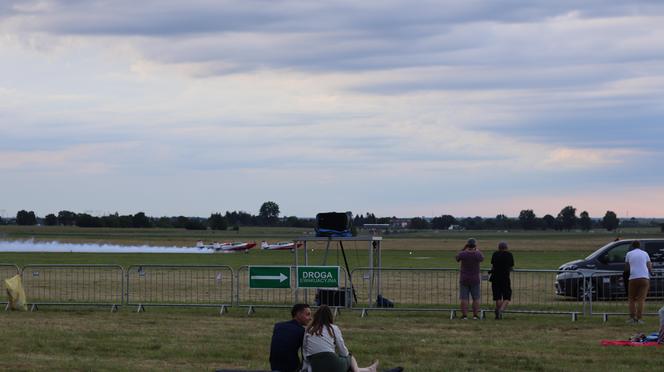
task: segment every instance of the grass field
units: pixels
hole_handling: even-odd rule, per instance
[[[138,314],[125,311],[113,314],[99,311],[63,311],[51,310],[32,313],[9,313],[0,315],[4,342],[0,352],[3,362],[0,368],[11,370],[210,370],[221,368],[269,369],[268,354],[271,331],[274,322],[287,317],[287,310],[262,310],[250,317],[236,311],[220,317],[207,311],[163,309]],[[356,313],[342,312],[337,320],[349,347],[361,364],[368,364],[377,357],[385,367],[401,365],[408,371],[566,371],[573,370],[596,371],[640,370],[660,370],[663,350],[656,348],[601,347],[599,339],[623,339],[638,331],[650,331],[656,328],[656,320],[648,319],[647,324],[639,327],[625,325],[621,319],[614,319],[605,324],[598,318],[582,318],[577,322],[571,322],[567,317],[509,316],[502,321],[464,321],[447,319],[446,314],[374,314],[362,319]]]
[[[272,323],[289,317],[286,310],[262,309],[248,317],[244,309],[231,308],[229,313],[221,316],[213,309],[149,308],[147,312],[138,314],[126,307],[115,313],[100,309],[45,307],[34,313],[1,313],[0,320],[4,344],[0,352],[3,361],[0,370],[210,370],[224,368],[266,369]],[[600,317],[581,317],[573,323],[568,316],[508,314],[504,321],[471,321],[449,320],[449,313],[370,312],[369,317],[361,318],[357,312],[343,311],[337,320],[350,348],[362,364],[368,364],[377,357],[385,367],[401,365],[408,371],[485,370],[561,371],[566,370],[600,371],[661,368],[661,348],[600,347],[599,339],[624,339],[637,332],[652,332],[658,328],[657,319],[650,317],[643,326],[626,325],[620,316],[613,316],[604,324]],[[486,232],[417,232],[386,237],[383,246],[384,267],[456,267],[453,254],[471,234],[490,252],[500,239],[509,241],[519,268],[556,268],[563,262],[583,257],[616,236],[608,233]],[[284,240],[305,234],[303,229],[242,229],[239,234],[231,232],[201,234],[182,230],[129,230],[58,228],[25,228],[1,226],[0,241],[33,239],[50,241],[191,246],[197,240]],[[152,254],[0,253],[0,262],[11,262],[19,265],[53,263],[95,263],[128,265],[153,263],[172,264],[224,264],[235,268],[245,264],[289,264],[293,262],[293,253],[255,250],[248,254],[192,255],[172,254]],[[347,244],[350,267],[366,266],[366,246]],[[662,237],[656,230],[620,232],[622,237]],[[311,263],[319,263],[322,259],[323,245],[311,245]],[[339,260],[335,249],[327,261],[335,264]]]

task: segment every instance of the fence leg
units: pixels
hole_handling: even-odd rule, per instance
[[[32,312],[36,310],[38,310],[38,308],[37,304],[32,304],[31,307],[30,311]]]
[[[363,318],[367,316],[368,316],[368,312],[366,308],[365,310],[363,307],[361,314],[362,319]]]
[[[486,310],[481,310],[480,315],[480,319],[484,320],[486,317]]]
[[[145,312],[145,309],[143,305],[141,304],[139,304],[136,311],[137,313],[144,312]]]
[[[339,313],[339,309],[338,307],[334,307],[333,317],[335,318],[337,317]]]
[[[111,308],[111,312],[113,313],[118,311],[118,305],[114,304],[113,304]]]
[[[605,324],[608,320],[608,315],[609,314],[605,313],[603,315],[603,321]]]
[[[251,314],[255,313],[255,310],[253,306],[249,306],[248,310],[247,315],[251,315]]]
[[[452,320],[454,320],[456,317],[456,310],[450,310],[450,315],[449,319]]]
[[[227,305],[222,305],[220,311],[219,315],[223,315],[223,314],[228,312],[228,310],[226,306]]]
[[[571,318],[572,316],[572,321],[574,322],[578,320],[578,314],[577,312],[573,312]]]
[[[10,305],[8,302],[5,308],[5,312],[9,311],[10,307]]]

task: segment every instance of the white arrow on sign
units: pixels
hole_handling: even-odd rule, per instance
[[[253,280],[279,280],[280,283],[288,279],[288,276],[287,276],[282,273],[281,273],[277,276],[259,275],[251,276],[252,281]]]

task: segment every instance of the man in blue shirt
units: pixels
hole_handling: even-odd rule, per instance
[[[311,311],[308,304],[295,304],[291,310],[292,320],[283,322],[276,323],[274,327],[271,343],[270,354],[270,363],[272,371],[289,372],[296,371],[300,368],[301,364],[299,356],[299,351],[302,345],[305,330],[304,327],[311,321]]]

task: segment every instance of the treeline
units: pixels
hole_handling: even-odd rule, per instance
[[[600,228],[612,231],[620,227],[635,227],[644,226],[640,221],[634,218],[627,220],[621,221],[613,211],[607,211],[602,218],[592,218],[587,211],[582,211],[577,217],[577,209],[572,206],[565,206],[555,217],[549,213],[539,218],[531,209],[521,210],[517,218],[511,218],[499,213],[495,218],[471,217],[458,218],[447,214],[432,218],[416,217],[406,220],[393,217],[377,217],[371,213],[355,216],[354,221],[354,226],[361,226],[366,223],[375,224],[391,224],[393,228],[407,228],[417,230],[433,229],[438,230],[458,229],[467,230],[511,230],[515,229],[530,230],[554,230],[558,231],[581,230],[587,231]],[[664,225],[655,220],[651,220],[645,225],[655,227],[660,226],[664,233]]]
[[[57,226],[128,228],[182,228],[190,230],[204,230],[208,229],[217,230],[237,229],[241,226],[273,226],[296,227],[313,227],[316,222],[310,219],[303,219],[292,216],[279,218],[280,210],[276,203],[270,201],[263,203],[257,216],[244,211],[226,211],[225,214],[219,213],[212,213],[208,218],[179,216],[149,217],[143,211],[135,214],[122,215],[115,213],[99,217],[84,213],[77,213],[65,210],[60,211],[56,214],[52,213],[41,218],[35,215],[34,211],[20,210],[14,220],[5,220],[0,218],[0,224],[12,224],[28,226],[36,225]]]
[[[163,217],[151,217],[142,212],[126,215],[112,214],[99,217],[84,213],[77,213],[65,210],[49,214],[40,219],[33,211],[20,210],[13,220],[0,218],[0,224],[63,226],[129,228],[182,228],[192,230],[225,230],[230,229],[237,230],[242,226],[273,226],[314,228],[315,220],[311,218],[299,218],[294,216],[280,217],[279,205],[269,200],[261,205],[258,215],[254,215],[244,211],[227,211],[223,213],[212,213],[208,218],[179,216]],[[456,229],[471,230],[511,230],[515,229],[530,230],[582,230],[587,231],[600,228],[612,231],[620,227],[660,226],[664,233],[664,224],[655,220],[651,220],[645,223],[634,218],[621,221],[613,211],[607,211],[602,218],[592,218],[587,211],[582,211],[577,217],[577,209],[572,206],[565,206],[555,217],[549,213],[539,218],[531,209],[522,210],[517,218],[511,218],[499,213],[495,218],[471,217],[459,218],[446,214],[432,218],[418,217],[407,219],[395,217],[377,217],[372,212],[353,216],[353,227],[360,228],[366,224],[389,224],[392,230],[404,229],[423,230],[429,229],[442,230]]]

